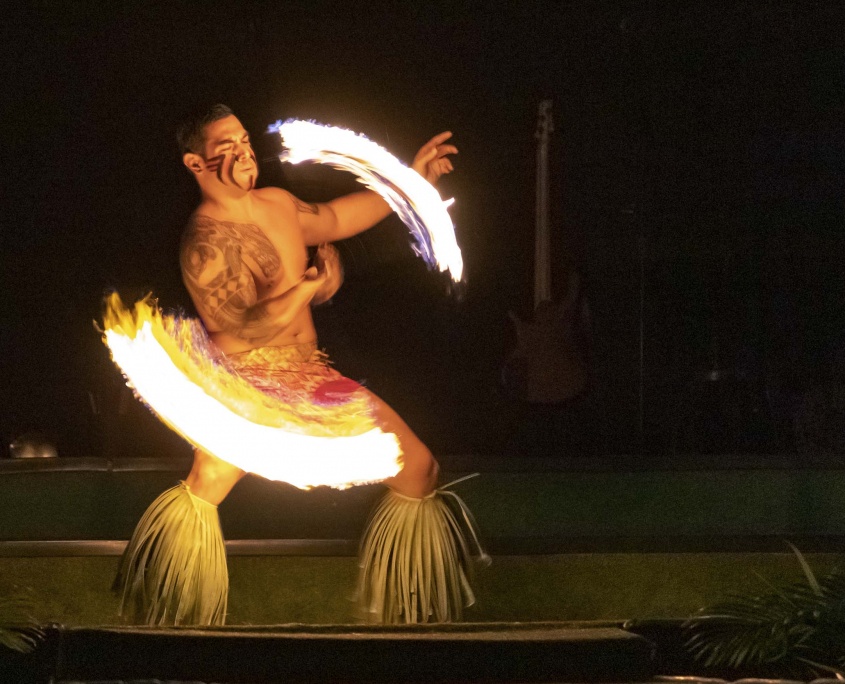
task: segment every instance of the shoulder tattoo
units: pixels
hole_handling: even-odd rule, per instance
[[[292,196],[294,202],[298,212],[303,213],[308,213],[316,215],[320,214],[319,213],[319,206],[314,203],[307,203],[299,199],[294,196]]]

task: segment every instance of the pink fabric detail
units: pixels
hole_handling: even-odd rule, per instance
[[[337,379],[326,381],[314,389],[313,394],[313,398],[315,402],[321,405],[335,405],[344,403],[348,400],[350,395],[362,387],[355,381],[345,377],[341,377]]]

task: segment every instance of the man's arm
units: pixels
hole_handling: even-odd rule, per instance
[[[387,203],[375,192],[367,190],[340,197],[325,203],[316,204],[305,203],[291,196],[297,208],[297,213],[306,245],[311,246],[329,242],[333,242],[353,236],[372,227],[389,215],[392,211]],[[438,134],[428,141],[416,154],[411,167],[433,185],[441,176],[451,172],[453,167],[448,155],[457,153],[457,148],[450,144],[444,144],[452,135],[449,131]]]
[[[212,333],[214,327],[245,340],[260,342],[268,340],[289,326],[300,311],[308,305],[323,285],[327,277],[327,270],[309,269],[298,283],[280,295],[262,300],[258,300],[254,277],[241,255],[244,241],[253,241],[267,258],[262,268],[281,268],[275,250],[259,230],[253,226],[220,221],[203,216],[194,218],[183,238],[180,254],[180,262],[184,282],[198,310]]]
[[[387,203],[376,192],[365,190],[340,197],[325,203],[312,204],[293,198],[297,211],[297,215],[305,244],[311,246],[337,241],[354,236],[372,227],[389,215],[392,211]]]

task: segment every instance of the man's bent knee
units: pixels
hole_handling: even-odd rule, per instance
[[[200,450],[195,450],[193,465],[191,470],[185,481],[193,494],[204,500],[216,505],[222,502],[234,486],[246,473],[238,467]]]
[[[385,484],[397,493],[414,498],[422,498],[433,492],[436,487],[439,473],[439,465],[429,450],[423,447],[410,454],[405,454],[402,470],[395,476],[385,480]]]

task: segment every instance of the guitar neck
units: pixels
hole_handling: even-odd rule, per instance
[[[551,100],[542,100],[539,106],[537,128],[535,136],[538,140],[537,153],[536,183],[535,234],[534,284],[534,308],[542,301],[551,299],[550,229],[549,222],[549,184],[548,153],[550,136],[553,129],[551,108],[552,104]]]

